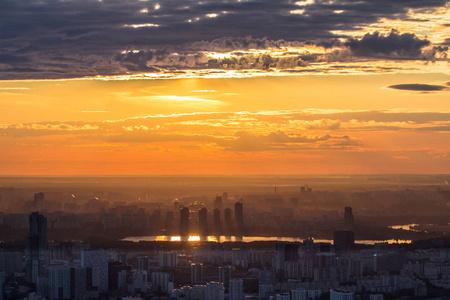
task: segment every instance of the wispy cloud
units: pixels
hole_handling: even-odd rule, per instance
[[[167,100],[178,101],[197,102],[219,103],[222,101],[207,99],[199,98],[184,96],[169,95],[165,95],[163,96],[155,96],[151,97],[152,99]]]

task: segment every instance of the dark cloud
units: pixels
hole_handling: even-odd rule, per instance
[[[4,53],[0,53],[0,63],[6,64],[13,65],[26,62],[29,60],[26,57],[20,56]]]
[[[152,51],[167,49],[171,53],[185,55],[200,51],[226,51],[250,48],[263,49],[270,47],[282,47],[301,42],[309,42],[328,49],[339,45],[336,39],[345,36],[333,34],[335,30],[354,30],[383,18],[402,19],[410,8],[432,9],[445,6],[447,0],[403,0],[397,1],[385,0],[337,1],[317,0],[308,6],[298,6],[292,0],[218,1],[213,0],[191,1],[165,0],[161,1],[80,0],[74,1],[40,0],[20,1],[6,0],[0,2],[0,52],[9,55],[0,57],[5,66],[0,66],[0,79],[8,79],[29,77],[40,78],[56,78],[122,74],[127,72],[152,71],[148,57],[126,55],[126,59],[116,54],[127,49],[143,50],[146,56]],[[412,50],[395,47],[397,51],[415,56],[425,41],[413,39]],[[275,64],[267,57],[259,57],[258,64],[265,70]],[[363,49],[367,39],[363,41],[353,41],[352,49]],[[246,65],[245,61],[239,62],[231,61],[227,66]],[[303,8],[303,14],[291,14],[290,12]],[[385,44],[380,54],[390,54]],[[29,75],[28,69],[40,69]],[[288,67],[290,62],[282,62],[281,66]],[[17,68],[11,68],[12,63]]]
[[[388,86],[389,88],[394,89],[402,90],[419,91],[440,91],[446,89],[447,89],[447,87],[439,85],[420,84],[414,83],[416,84],[400,84]]]
[[[400,57],[420,57],[422,48],[429,45],[430,41],[419,39],[414,33],[406,33],[400,34],[398,31],[392,30],[389,35],[382,35],[378,32],[374,32],[373,34],[368,33],[361,39],[351,39],[344,44],[349,47],[353,54],[360,56],[389,56],[394,55]]]

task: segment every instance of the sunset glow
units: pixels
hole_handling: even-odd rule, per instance
[[[54,11],[84,13],[93,24],[100,24],[105,36],[114,35],[110,46],[95,45],[83,47],[72,39],[91,45],[90,37],[99,27],[80,29],[74,22],[71,29],[61,26],[63,41],[54,41],[55,46],[40,41],[56,39],[49,30],[35,31],[41,40],[32,39],[18,28],[4,39],[8,54],[0,54],[0,110],[0,175],[105,175],[210,174],[223,175],[240,174],[413,173],[447,173],[449,169],[450,83],[448,39],[450,14],[447,1],[419,4],[386,4],[384,13],[375,12],[371,0],[352,5],[345,1],[283,1],[279,5],[259,4],[253,10],[244,10],[246,2],[232,1],[227,5],[198,3],[179,5],[174,2],[162,4],[152,1],[132,1],[123,7],[133,14],[124,13],[121,20],[109,19],[104,12],[118,9],[108,1],[92,3],[86,0],[94,16],[72,1],[54,3]],[[246,17],[253,18],[256,28],[241,23]],[[43,51],[19,50],[25,43]],[[179,20],[177,13],[180,9],[190,11]],[[34,11],[31,6],[15,4],[25,11]],[[313,29],[310,20],[321,23],[320,29]],[[70,47],[79,58],[69,55],[65,47]],[[277,18],[278,22],[267,24],[265,19]],[[10,12],[20,20],[18,9]],[[361,18],[355,19],[355,12],[366,15]],[[187,18],[197,25],[188,25]]]

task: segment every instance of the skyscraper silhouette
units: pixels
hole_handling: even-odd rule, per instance
[[[214,209],[222,209],[222,197],[219,196],[218,195],[214,201]]]
[[[213,215],[214,223],[214,230],[216,235],[221,235],[222,233],[222,226],[221,222],[220,209],[214,209],[214,217]]]
[[[47,219],[42,215],[37,212],[32,212],[29,217],[29,233],[27,237],[26,260],[26,270],[27,280],[31,282],[35,283],[39,277],[43,275],[43,267],[45,260],[45,251],[47,244]]]
[[[242,234],[243,232],[244,227],[243,208],[243,204],[240,202],[236,202],[235,205],[235,217],[236,233],[238,234]]]
[[[354,224],[354,220],[353,216],[352,209],[351,207],[345,207],[344,218],[344,231],[353,231]]]
[[[230,208],[226,208],[224,211],[225,230],[225,233],[230,236],[233,230],[232,215],[232,211]]]
[[[173,226],[173,221],[174,215],[173,211],[167,211],[165,215],[165,219],[164,228],[167,236],[172,234]]]
[[[223,283],[225,288],[228,288],[229,286],[229,282],[231,279],[231,274],[232,268],[229,266],[220,266],[219,269],[219,282]]]
[[[42,209],[43,209],[44,203],[44,193],[42,192],[38,193],[35,193],[34,196],[33,205],[33,209],[38,210],[38,211]]]
[[[203,264],[199,263],[192,263],[191,266],[191,283],[192,285],[197,284],[202,284],[203,282]]]
[[[207,213],[207,209],[205,208],[200,208],[198,212],[198,217],[199,231],[199,235],[202,237],[206,237],[208,234],[208,230]]]
[[[189,235],[189,208],[187,207],[183,207],[180,211],[180,235],[185,237]]]

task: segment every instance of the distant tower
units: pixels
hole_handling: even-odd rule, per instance
[[[232,211],[230,208],[226,208],[224,211],[224,212],[225,230],[227,234],[231,234],[232,230],[233,230],[232,215]]]
[[[241,279],[231,279],[229,285],[230,285],[229,290],[229,300],[242,300],[244,295],[243,292],[243,280]]]
[[[183,207],[180,211],[180,235],[183,236],[188,236],[189,234],[189,208],[185,207]]]
[[[290,300],[290,294],[288,293],[284,294],[276,294],[275,300]]]
[[[142,257],[138,257],[138,268],[139,270],[143,270],[148,272],[149,268],[149,258],[146,256]]]
[[[354,227],[354,220],[353,216],[352,209],[351,207],[345,207],[344,220],[344,231],[353,231]]]
[[[334,231],[333,234],[333,242],[335,246],[343,248],[350,248],[354,246],[355,236],[353,229],[354,229],[354,220],[353,216],[352,209],[351,207],[345,207],[344,218],[344,230],[340,231]]]
[[[223,192],[222,197],[223,204],[224,202],[226,206],[227,203],[228,201],[228,194],[227,192]]]
[[[200,284],[203,283],[203,264],[199,263],[192,263],[191,266],[191,283],[192,285],[196,284]]]
[[[294,243],[287,243],[283,242],[281,243],[277,243],[276,246],[276,269],[278,273],[284,273],[285,263],[288,262],[298,262],[298,245]]]
[[[38,193],[35,193],[34,195],[33,208],[38,211],[43,209],[44,205],[44,193],[42,192]]]
[[[291,300],[299,300],[308,299],[308,290],[304,289],[296,289],[291,291]]]
[[[219,282],[223,283],[224,285],[224,287],[228,288],[229,286],[229,282],[231,279],[231,272],[232,268],[229,266],[222,266],[220,267],[219,268]]]
[[[81,267],[92,267],[92,286],[98,287],[98,291],[102,293],[108,291],[108,252],[105,250],[94,250],[89,249],[81,251]]]
[[[235,205],[235,220],[237,229],[240,234],[244,226],[243,209],[243,204],[240,202],[236,202]]]
[[[222,209],[222,205],[223,205],[222,201],[222,197],[219,196],[218,195],[214,201],[214,209]]]
[[[159,230],[161,226],[161,210],[157,209],[156,211],[155,209],[151,215],[152,224],[154,228]]]
[[[335,290],[330,290],[330,300],[354,300],[355,298],[355,294],[354,292]]]
[[[27,237],[26,260],[26,268],[27,280],[31,282],[36,283],[38,278],[43,275],[43,267],[45,260],[45,251],[47,244],[47,219],[42,215],[37,212],[32,212],[29,217],[29,233]]]
[[[214,209],[214,213],[213,217],[214,221],[214,226],[215,234],[217,235],[221,235],[222,231],[221,218],[220,213],[220,209]]]
[[[198,212],[198,217],[199,231],[199,235],[202,237],[206,237],[208,234],[208,230],[207,213],[207,209],[205,208],[200,208]]]
[[[166,236],[167,235],[171,235],[172,233],[173,225],[173,221],[174,215],[173,211],[167,211],[165,214],[165,220],[164,227]]]
[[[177,252],[172,251],[170,252],[160,252],[159,255],[159,266],[162,267],[176,268],[177,266],[178,261],[177,258]]]
[[[205,300],[224,300],[224,286],[222,283],[216,282],[210,282],[206,284],[206,291]]]

